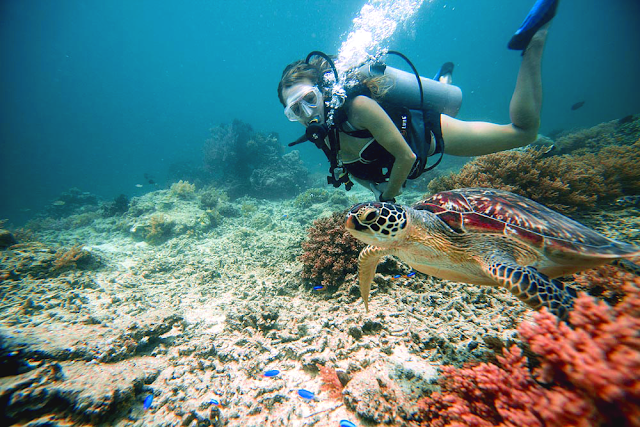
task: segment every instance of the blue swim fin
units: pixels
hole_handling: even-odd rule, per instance
[[[525,50],[533,36],[543,25],[547,23],[555,16],[559,0],[537,0],[519,29],[515,33],[509,42],[508,48],[514,50]]]
[[[449,75],[449,79],[452,72],[453,74],[454,64],[451,62],[445,62],[440,68],[438,72],[434,77],[433,79],[437,81],[439,81],[441,77]]]

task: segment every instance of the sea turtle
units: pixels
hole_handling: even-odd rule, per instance
[[[416,270],[438,278],[474,284],[506,287],[517,297],[534,308],[545,306],[560,318],[565,318],[577,294],[574,287],[551,279],[616,261],[623,261],[629,269],[639,267],[628,260],[640,258],[640,248],[610,239],[579,223],[531,200],[506,191],[481,188],[467,188],[438,193],[410,207],[384,202],[371,202],[359,204],[351,208],[346,217],[346,228],[356,238],[368,244],[359,255],[359,289],[367,311],[370,288],[378,262],[384,255],[395,255]]]

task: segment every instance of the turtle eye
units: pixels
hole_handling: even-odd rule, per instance
[[[363,224],[369,224],[374,223],[378,216],[378,210],[374,208],[367,208],[358,213],[358,217],[359,221]]]

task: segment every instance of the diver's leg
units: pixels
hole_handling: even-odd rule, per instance
[[[534,35],[523,53],[521,65],[519,71],[515,89],[510,104],[510,116],[513,126],[527,133],[537,133],[540,123],[540,116],[542,101],[541,61],[548,30],[549,24],[548,22]]]

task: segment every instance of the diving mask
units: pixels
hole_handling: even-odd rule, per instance
[[[322,111],[320,108],[324,100],[320,90],[315,86],[309,86],[305,85],[300,87],[290,95],[289,100],[290,100],[285,108],[284,113],[290,121],[297,121],[308,118],[318,114]]]

